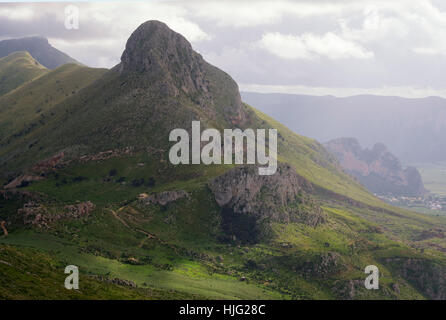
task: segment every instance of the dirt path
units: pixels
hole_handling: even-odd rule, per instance
[[[146,239],[153,239],[157,241],[163,245],[167,246],[172,249],[177,253],[177,248],[164,241],[160,239],[154,235],[141,229],[131,227],[119,216],[117,212],[111,209],[110,210],[111,212],[114,217],[119,221],[127,228],[132,231],[144,234],[147,238],[143,239],[142,241],[139,245],[139,247],[141,247]],[[126,207],[121,207],[116,211],[120,212]]]

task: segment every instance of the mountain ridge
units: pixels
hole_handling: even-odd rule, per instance
[[[47,73],[49,70],[36,61],[27,51],[23,51],[21,52],[14,52],[5,57],[0,58],[0,96],[7,93],[28,82]]]
[[[446,133],[446,100],[439,97],[413,98],[405,98],[390,96],[359,95],[350,97],[319,96],[286,94],[267,94],[242,92],[243,100],[258,107],[257,108],[280,121],[297,133],[316,139],[322,142],[341,137],[355,137],[364,146],[371,147],[377,141],[382,141],[400,159],[404,162],[427,162],[442,161],[446,159],[446,147],[442,138]]]
[[[0,43],[0,58],[8,55],[14,52],[21,51],[28,51],[32,57],[48,69],[54,69],[66,63],[71,63],[80,64],[80,63],[66,54],[50,45],[49,40],[43,37],[33,36],[29,37],[1,40]]]
[[[416,168],[412,167],[403,168],[399,159],[392,155],[385,145],[381,143],[377,143],[370,149],[365,148],[363,149],[355,138],[338,138],[324,143],[324,146],[338,158],[343,169],[357,178],[366,188],[375,193],[382,194],[390,194],[398,196],[422,196],[427,192],[424,187],[420,174]]]

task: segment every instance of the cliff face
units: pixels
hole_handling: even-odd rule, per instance
[[[390,258],[385,261],[407,281],[422,292],[428,299],[441,300],[446,300],[446,267],[428,260],[412,258]]]
[[[256,242],[270,234],[270,224],[274,222],[283,223],[302,223],[314,227],[325,222],[325,218],[320,207],[314,201],[310,195],[313,189],[311,183],[297,174],[293,168],[288,165],[280,164],[275,175],[264,176],[258,175],[258,168],[254,166],[243,166],[235,168],[216,178],[209,185],[218,205],[223,208],[223,229],[228,235],[244,242]]]
[[[243,124],[245,120],[245,115],[242,109],[242,103],[237,84],[229,75],[206,62],[201,55],[194,51],[190,43],[181,35],[168,28],[167,24],[157,21],[149,21],[144,23],[135,30],[127,41],[126,48],[122,55],[120,64],[117,68],[123,76],[127,75],[140,76],[139,80],[144,83],[150,83],[151,89],[175,97],[186,95],[203,111],[211,118],[225,120],[233,124]]]
[[[381,143],[375,144],[372,149],[363,149],[355,138],[339,138],[328,142],[324,144],[327,149],[337,157],[343,169],[355,177],[367,188],[374,193],[414,196],[421,195],[426,192],[420,175],[417,169],[413,167],[403,168],[400,161]]]

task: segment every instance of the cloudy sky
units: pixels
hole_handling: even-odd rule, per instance
[[[37,35],[47,37],[52,45],[87,65],[95,67],[111,67],[118,63],[128,37],[137,26],[146,20],[157,19],[167,23],[171,28],[185,36],[207,61],[227,71],[245,91],[301,93],[307,94],[345,96],[365,93],[411,97],[421,97],[435,95],[446,97],[446,4],[444,0],[377,0],[373,1],[359,0],[265,1],[203,1],[182,1],[97,2],[33,3],[0,3],[0,39]],[[65,29],[65,7],[70,4],[77,5],[80,14],[78,30]]]

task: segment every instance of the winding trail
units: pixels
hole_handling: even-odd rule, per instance
[[[113,216],[125,226],[125,227],[134,232],[137,232],[145,235],[147,238],[143,239],[139,246],[140,247],[141,247],[146,239],[153,239],[157,241],[163,245],[167,246],[172,249],[178,254],[177,249],[175,246],[171,245],[152,234],[141,229],[132,227],[123,219],[121,218],[115,210],[111,209],[110,210]],[[122,207],[117,210],[118,212],[122,211],[125,207]]]

